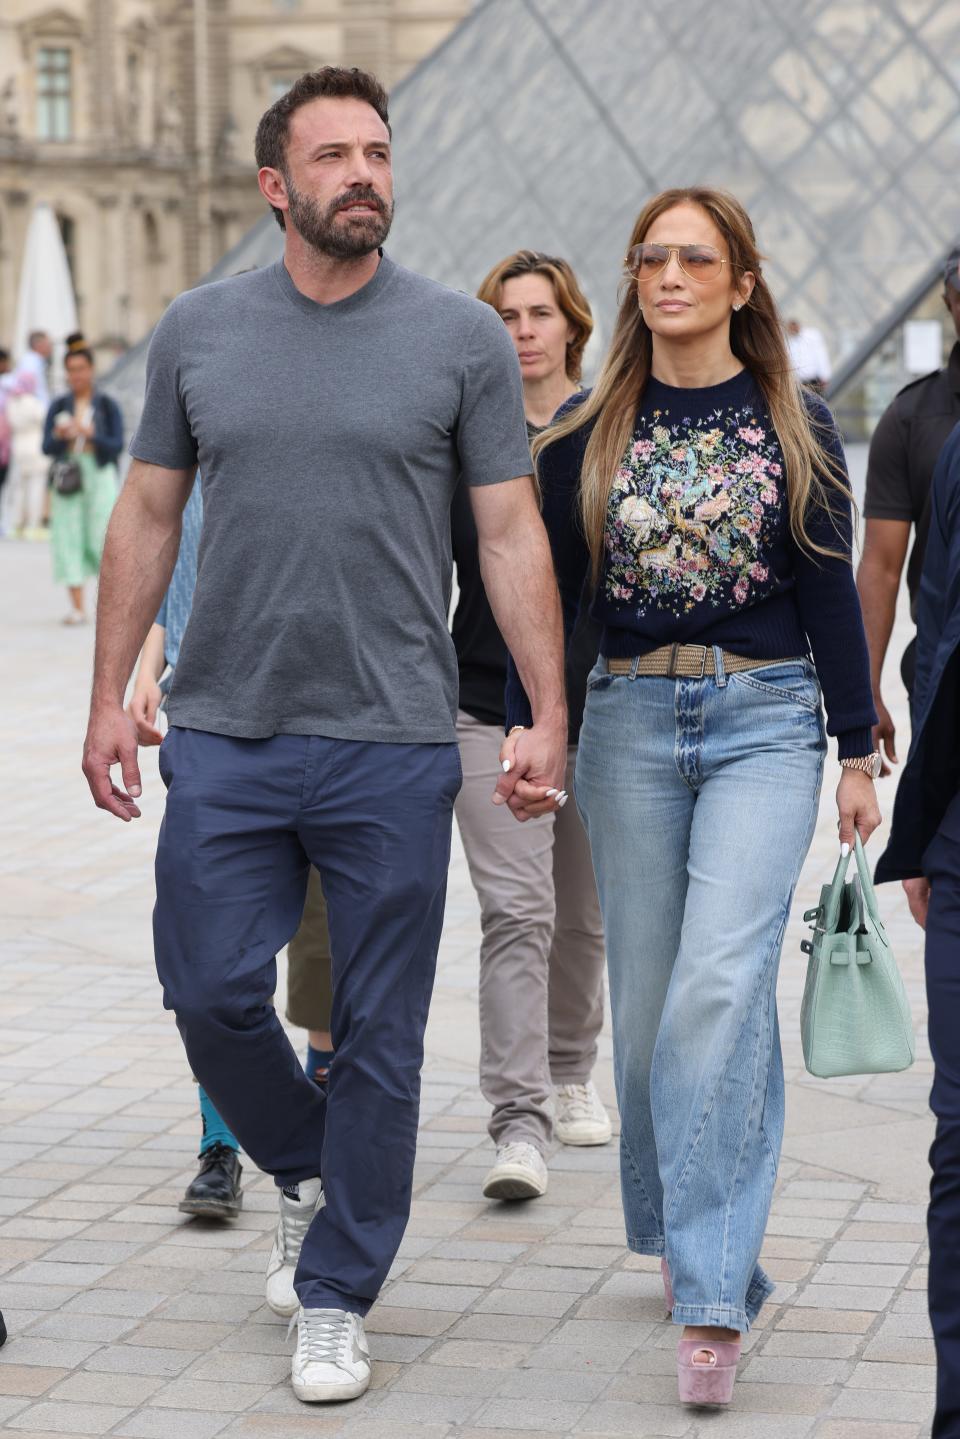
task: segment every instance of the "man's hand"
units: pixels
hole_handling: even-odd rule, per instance
[[[927,917],[931,888],[930,881],[923,876],[902,881],[902,886],[907,898],[911,914],[915,921],[921,929],[926,930]]]
[[[162,693],[158,683],[148,675],[141,674],[137,679],[132,697],[127,707],[126,713],[133,721],[135,725],[139,744],[145,746],[155,746],[162,743],[163,735],[157,724],[157,714],[162,698]]]
[[[840,842],[854,848],[855,833],[859,833],[862,843],[866,844],[870,836],[882,821],[872,778],[863,771],[843,768],[837,792],[839,819]]]
[[[141,794],[141,779],[137,759],[137,726],[119,705],[92,709],[85,742],[82,768],[97,807],[106,810],[125,822],[140,817],[141,812],[135,801]],[[115,764],[120,764],[123,790],[111,781],[110,769]]]
[[[542,721],[531,728],[506,736],[500,752],[502,772],[492,797],[495,804],[507,804],[517,819],[521,822],[554,812],[567,802],[563,788],[567,757],[567,717],[565,713],[556,721]]]
[[[892,718],[878,692],[874,697],[874,703],[879,722],[873,729],[873,747],[882,756],[881,778],[891,775],[891,766],[899,763],[895,748],[895,726]]]

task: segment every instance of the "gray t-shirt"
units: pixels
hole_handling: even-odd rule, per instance
[[[472,486],[503,482],[531,472],[519,367],[511,339],[494,309],[405,269],[383,256],[372,281],[343,301],[321,306],[298,291],[282,263],[182,294],[166,311],[150,344],[144,409],[130,454],[160,467],[202,470],[205,510],[193,610],[183,640],[169,707],[171,724],[247,738],[293,733],[382,742],[432,743],[453,741],[458,685],[457,661],[445,618],[451,583],[450,502],[460,475]]]

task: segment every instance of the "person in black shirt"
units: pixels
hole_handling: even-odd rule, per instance
[[[929,1044],[935,1067],[930,1102],[936,1121],[936,1135],[929,1155],[932,1172],[928,1218],[930,1250],[928,1303],[937,1356],[937,1399],[931,1439],[957,1439],[960,1434],[960,991],[957,984],[957,957],[960,946],[960,714],[960,422],[944,444],[931,484],[929,536],[917,598],[917,662],[910,751],[897,791],[889,841],[875,871],[878,883],[900,879],[914,919],[924,929]]]
[[[539,1197],[548,1187],[544,1154],[553,1135],[570,1144],[597,1144],[610,1140],[610,1121],[590,1077],[603,1017],[603,934],[589,849],[576,804],[569,804],[545,823],[516,825],[507,811],[490,805],[489,780],[497,771],[505,721],[506,650],[485,594],[470,500],[462,484],[455,495],[450,522],[460,595],[451,627],[459,664],[460,700],[457,729],[465,781],[454,809],[483,916],[480,961],[481,1089],[493,1108],[489,1131],[497,1147],[495,1161],[483,1184],[486,1197],[514,1199]],[[498,310],[513,337],[520,360],[529,434],[538,435],[561,405],[579,390],[582,353],[593,327],[590,309],[566,261],[522,250],[497,265],[483,283],[477,296]],[[586,614],[568,654],[567,675],[571,742],[567,786],[570,792],[587,676],[598,652],[599,631]]]
[[[857,577],[870,655],[874,703],[880,721],[874,733],[874,749],[885,751],[882,775],[890,774],[889,762],[896,763],[895,726],[881,696],[881,674],[894,621],[899,586],[910,538],[911,527],[915,527],[915,538],[906,571],[912,617],[915,622],[919,585],[930,520],[930,496],[933,473],[943,445],[960,417],[960,244],[953,249],[944,267],[944,302],[951,315],[958,338],[945,367],[904,387],[880,419],[870,444],[864,511],[866,522],[863,554]],[[916,641],[912,640],[902,659],[901,672],[908,694],[913,692]]]

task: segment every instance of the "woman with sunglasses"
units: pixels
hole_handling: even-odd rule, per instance
[[[710,189],[670,190],[650,201],[635,223],[627,259],[628,278],[607,360],[590,396],[564,414],[534,445],[566,616],[574,616],[585,574],[596,584],[591,613],[604,625],[600,658],[590,677],[576,772],[576,795],[589,833],[606,935],[620,1112],[622,1190],[629,1248],[661,1259],[668,1307],[684,1331],[678,1350],[679,1396],[690,1403],[726,1403],[732,1394],[740,1343],[773,1287],[758,1262],[776,1175],[784,1118],[784,1090],[775,994],[779,956],[794,888],[814,832],[826,745],[819,687],[844,770],[838,792],[841,843],[867,838],[880,821],[873,785],[872,706],[867,650],[851,566],[851,500],[841,444],[826,406],[797,387],[748,216],[733,197]],[[527,722],[521,693],[511,681],[507,724]]]

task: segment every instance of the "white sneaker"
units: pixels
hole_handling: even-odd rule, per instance
[[[495,1163],[486,1176],[483,1185],[483,1197],[510,1200],[529,1199],[542,1196],[548,1188],[548,1171],[543,1157],[533,1144],[526,1142],[507,1142],[497,1146]]]
[[[298,1327],[297,1344],[292,1361],[292,1387],[297,1397],[304,1402],[329,1402],[358,1398],[369,1386],[371,1374],[370,1356],[362,1319],[356,1314],[337,1309],[320,1308],[300,1309],[296,1317]]]
[[[587,1146],[607,1143],[613,1133],[610,1119],[593,1082],[560,1085],[556,1087],[555,1136],[564,1144],[576,1146]]]
[[[273,1312],[284,1317],[296,1316],[299,1308],[299,1301],[293,1286],[294,1277],[305,1235],[315,1215],[325,1204],[320,1178],[301,1181],[298,1185],[287,1186],[279,1191],[279,1221],[266,1272],[266,1302]]]

